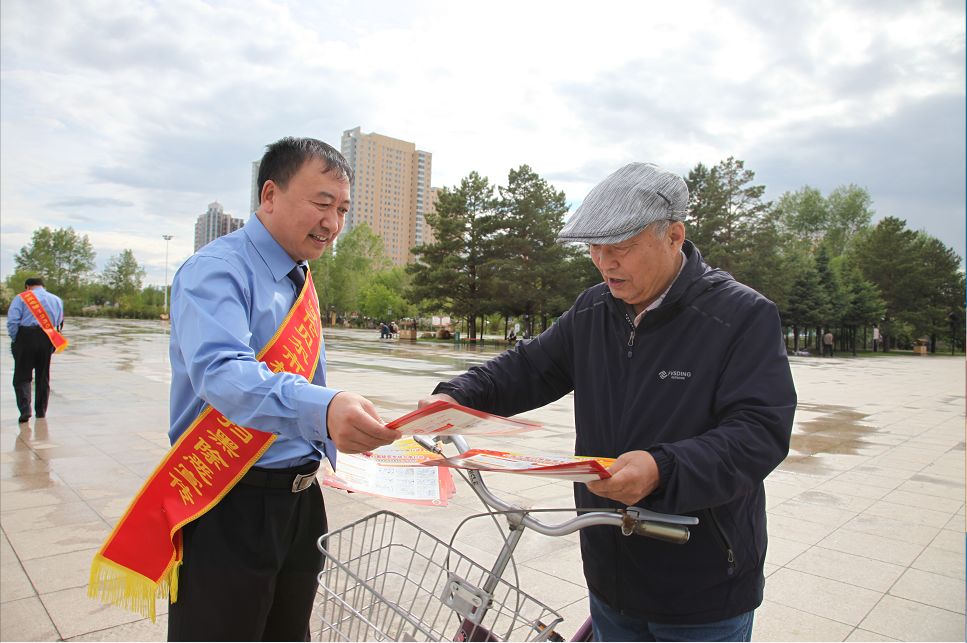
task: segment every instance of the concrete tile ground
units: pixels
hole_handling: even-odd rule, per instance
[[[770,540],[765,601],[755,617],[754,640],[828,640],[833,641],[964,640],[965,519],[964,514],[964,362],[962,358],[899,355],[873,358],[791,359],[800,401],[790,456],[767,480]],[[166,328],[159,322],[68,320],[71,349],[53,359],[53,392],[48,419],[19,426],[10,381],[12,366],[6,333],[0,338],[0,448],[0,640],[165,640],[166,606],[159,603],[156,623],[85,597],[89,560],[138,488],[166,451],[168,369]],[[329,377],[332,385],[366,394],[387,419],[404,413],[436,383],[492,356],[494,349],[455,350],[453,346],[380,342],[376,333],[328,332]],[[550,538],[527,533],[516,554],[520,587],[564,616],[559,632],[570,637],[588,611],[576,537]],[[418,507],[326,490],[331,525],[343,525],[382,508],[397,511],[447,542],[461,519],[482,510],[465,483],[458,480],[458,493],[447,508]],[[473,445],[568,453],[572,445],[570,396],[526,416],[546,424],[542,432],[501,441],[475,440]],[[570,485],[505,475],[489,477],[492,488],[524,504],[543,507],[569,505]],[[456,549],[487,566],[500,545],[497,528],[478,518],[455,535]]]

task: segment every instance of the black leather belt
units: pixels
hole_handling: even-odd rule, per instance
[[[238,483],[242,484],[270,489],[287,489],[293,493],[297,493],[306,490],[315,483],[318,470],[318,465],[314,470],[304,473],[296,473],[284,470],[274,471],[266,469],[251,468]]]

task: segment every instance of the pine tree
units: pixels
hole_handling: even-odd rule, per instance
[[[499,188],[500,197],[497,207],[500,225],[489,245],[493,308],[506,316],[524,315],[530,324],[528,334],[534,334],[533,321],[540,317],[542,327],[546,327],[548,316],[559,316],[572,302],[577,293],[568,272],[562,269],[569,251],[556,241],[568,209],[564,193],[556,190],[527,165],[523,165],[509,172],[507,186]]]
[[[425,305],[449,311],[467,320],[469,337],[474,340],[477,335],[477,318],[487,312],[486,272],[493,269],[487,266],[486,244],[493,238],[496,227],[494,190],[487,179],[474,171],[462,180],[459,187],[440,189],[435,212],[426,214],[427,222],[433,229],[435,241],[412,248],[418,260],[407,268],[413,277],[410,293],[411,300],[421,302]]]

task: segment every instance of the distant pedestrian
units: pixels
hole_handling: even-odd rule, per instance
[[[834,338],[833,334],[828,330],[823,337],[823,353],[824,357],[826,356],[833,357],[833,350]]]
[[[25,280],[25,291],[15,297],[8,310],[7,326],[14,360],[13,384],[19,413],[19,424],[27,423],[31,416],[31,384],[35,376],[33,407],[38,419],[45,418],[49,397],[49,371],[52,352],[62,350],[68,342],[59,332],[63,327],[63,302],[59,297],[47,291],[41,277],[32,277]]]
[[[880,330],[877,325],[874,324],[873,329],[873,353],[877,352],[879,345],[880,347],[881,337]]]

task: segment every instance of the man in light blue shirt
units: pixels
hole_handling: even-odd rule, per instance
[[[35,394],[33,402],[37,420],[45,418],[49,397],[49,371],[53,345],[41,327],[39,321],[21,297],[16,296],[8,309],[7,326],[15,366],[13,380],[18,409],[20,413],[19,424],[27,423],[31,416],[31,383],[35,379]],[[64,307],[61,298],[45,290],[43,280],[37,276],[25,280],[25,289],[32,292],[46,312],[54,328],[59,330],[63,327]]]
[[[350,203],[351,168],[339,152],[319,140],[286,138],[269,145],[259,168],[260,207],[241,230],[214,240],[189,259],[174,277],[171,298],[171,356],[170,439],[173,444],[209,404],[237,425],[274,433],[278,437],[255,465],[214,508],[183,528],[184,558],[179,574],[178,600],[170,605],[168,640],[308,640],[308,624],[322,561],[315,540],[327,530],[325,510],[315,473],[323,456],[336,464],[336,449],[353,454],[393,442],[399,433],[384,427],[372,403],[357,394],[329,388],[326,384],[324,345],[312,381],[293,373],[275,372],[255,357],[274,336],[301,291],[306,260],[319,258],[341,232]]]

